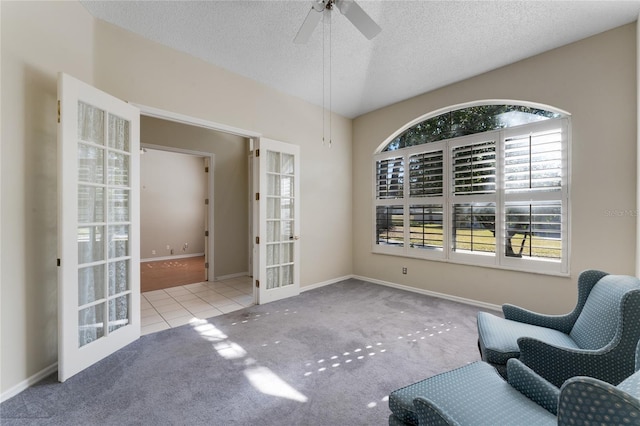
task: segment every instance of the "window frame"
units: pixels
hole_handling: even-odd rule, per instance
[[[373,202],[372,253],[503,269],[563,276],[569,275],[570,236],[570,199],[569,195],[570,181],[571,131],[570,116],[564,112],[565,116],[485,132],[388,151],[382,151],[397,135],[421,122],[416,120],[409,126],[403,128],[381,145],[373,156],[372,167],[373,180],[372,191]],[[558,191],[524,191],[507,193],[505,186],[505,140],[511,137],[542,132],[559,127],[561,131],[561,184]],[[536,257],[510,257],[505,254],[505,222],[506,206],[510,203],[521,203],[544,204],[551,202],[559,203],[561,208],[560,227],[561,256],[559,260],[548,260]],[[452,153],[456,147],[480,143],[495,137],[496,144],[495,193],[455,195],[452,190]],[[495,252],[488,255],[453,250],[452,241],[453,206],[458,203],[495,202]],[[410,156],[439,151],[443,151],[443,192],[441,196],[410,197],[409,160]],[[442,248],[436,249],[414,248],[409,245],[411,229],[410,209],[413,205],[442,204]],[[384,205],[403,205],[404,243],[401,247],[377,243],[377,207]],[[403,161],[403,198],[377,199],[378,160],[401,157]]]

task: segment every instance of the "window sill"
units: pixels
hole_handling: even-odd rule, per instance
[[[570,270],[567,266],[566,271],[561,270],[562,266],[562,262],[549,262],[525,259],[526,265],[517,266],[506,264],[498,264],[495,256],[479,256],[476,262],[470,262],[468,256],[465,256],[465,260],[453,258],[445,258],[443,250],[429,250],[427,254],[438,254],[440,257],[432,256],[425,256],[426,253],[421,250],[417,253],[407,252],[399,253],[395,250],[380,250],[380,248],[373,248],[371,253],[375,255],[383,255],[430,261],[460,265],[502,270],[535,274],[549,276],[566,277],[570,277]],[[548,267],[552,265],[558,269],[558,271]],[[507,259],[511,262],[516,261],[516,259]],[[537,265],[542,267],[534,267]]]

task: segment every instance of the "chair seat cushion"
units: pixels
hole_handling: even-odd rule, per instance
[[[507,424],[511,425],[520,424],[535,425],[556,424],[556,417],[545,409],[529,399],[509,385],[497,372],[493,367],[483,362],[476,362],[457,369],[437,375],[392,392],[389,398],[389,406],[395,417],[408,424],[418,425],[418,415],[413,403],[414,399],[418,397],[423,398],[458,424],[490,425]]]
[[[578,347],[574,341],[569,335],[553,329],[533,325],[505,319],[485,312],[479,312],[477,317],[478,325],[479,342],[483,360],[495,364],[505,364],[511,358],[517,358],[519,355],[519,348],[516,340],[521,337],[529,337],[542,340],[549,344],[567,348],[578,349]]]

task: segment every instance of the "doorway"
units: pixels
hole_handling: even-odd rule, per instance
[[[141,293],[207,281],[208,277],[207,269],[210,262],[208,254],[208,229],[210,204],[205,200],[213,199],[209,183],[209,164],[213,163],[213,154],[184,150],[171,149],[160,146],[143,145],[140,158],[141,193]]]

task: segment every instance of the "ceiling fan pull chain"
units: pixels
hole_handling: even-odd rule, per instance
[[[332,146],[332,22],[333,20],[331,16],[329,18],[329,148],[333,147]]]
[[[322,113],[322,141],[323,147],[325,144],[325,54],[325,17],[326,15],[323,9],[322,26],[322,109],[321,107]]]

